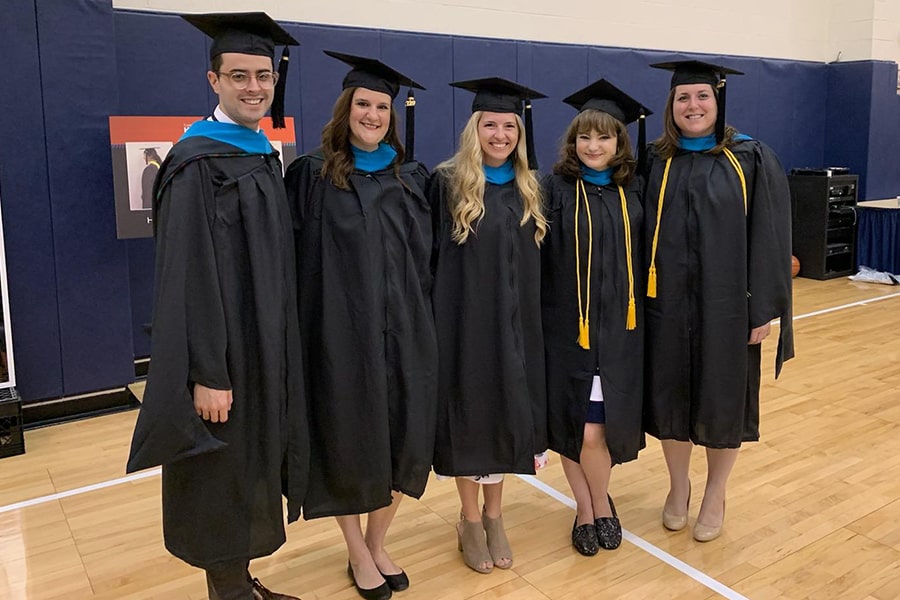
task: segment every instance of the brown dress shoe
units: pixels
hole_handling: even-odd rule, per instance
[[[300,598],[284,594],[273,592],[264,587],[258,579],[254,578],[252,582],[253,584],[253,589],[252,591],[254,600],[301,600]]]

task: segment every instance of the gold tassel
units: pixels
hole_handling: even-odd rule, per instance
[[[632,297],[628,303],[626,327],[627,330],[634,330],[636,327],[636,306],[635,301]]]
[[[647,289],[647,296],[651,298],[656,298],[657,292],[657,279],[656,270],[655,266],[651,266],[649,271]]]
[[[586,319],[580,319],[579,328],[578,344],[582,348],[588,350],[590,349],[589,332],[589,319],[585,318]]]

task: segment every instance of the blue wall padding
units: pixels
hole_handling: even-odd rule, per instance
[[[125,384],[134,379],[128,262],[125,245],[116,240],[115,217],[112,203],[112,170],[107,117],[118,108],[118,94],[113,12],[107,0],[40,0],[37,12],[46,137],[46,146],[56,270],[64,394],[69,395]]]
[[[152,318],[153,240],[115,240],[107,115],[204,115],[217,103],[206,81],[209,41],[176,15],[111,9],[109,0],[6,0],[14,5],[0,21],[0,50],[16,86],[17,110],[0,111],[4,139],[0,147],[0,176],[18,378],[22,397],[32,400],[118,386],[133,379],[132,358],[149,353],[149,340],[142,327]],[[470,112],[472,94],[448,87],[449,81],[491,76],[514,79],[551,96],[534,102],[535,139],[542,171],[548,172],[557,158],[559,140],[575,111],[560,100],[600,76],[608,79],[656,112],[648,121],[648,139],[659,136],[670,73],[646,67],[649,63],[690,57],[728,65],[747,73],[729,78],[728,121],[740,130],[762,140],[779,153],[785,168],[842,165],[861,175],[861,198],[900,194],[900,171],[892,160],[900,116],[900,102],[895,92],[897,65],[875,61],[830,64],[730,56],[705,56],[649,50],[500,40],[291,23],[282,25],[303,44],[292,51],[285,112],[295,119],[299,153],[316,148],[348,67],[322,53],[323,48],[377,57],[429,88],[417,93],[417,157],[430,168],[451,155]],[[404,89],[395,105],[402,118]]]
[[[872,62],[860,62],[832,63],[828,69],[827,106],[825,123],[826,137],[824,162],[829,166],[847,166],[851,173],[859,175],[858,198],[866,198],[866,190],[868,146],[871,105],[870,98],[872,86]]]
[[[4,69],[10,81],[15,82],[13,99],[0,113],[0,130],[3,134],[0,144],[0,199],[2,206],[17,387],[24,398],[41,398],[61,395],[63,387],[54,244],[47,176],[44,118],[34,0],[6,0],[0,22],[0,56],[4,57]]]
[[[872,119],[868,145],[868,165],[866,195],[866,199],[880,199],[900,196],[900,161],[897,157],[900,134],[900,97],[897,93],[898,64],[891,62],[873,62],[871,115]]]

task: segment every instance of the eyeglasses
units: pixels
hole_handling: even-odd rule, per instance
[[[260,88],[269,89],[273,88],[277,82],[278,78],[278,73],[271,71],[262,71],[258,72],[254,75],[244,71],[237,70],[228,72],[217,72],[217,75],[227,77],[236,89],[241,90],[246,89],[249,85],[251,80],[255,78]]]

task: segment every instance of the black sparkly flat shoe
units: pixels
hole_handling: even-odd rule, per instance
[[[592,523],[577,526],[577,517],[576,517],[571,534],[572,540],[572,544],[577,551],[584,556],[595,556],[599,551],[599,545],[596,526]]]
[[[620,546],[622,538],[622,530],[612,498],[608,496],[609,505],[613,516],[596,518],[594,522],[597,538],[600,546],[607,550],[614,550]]]

